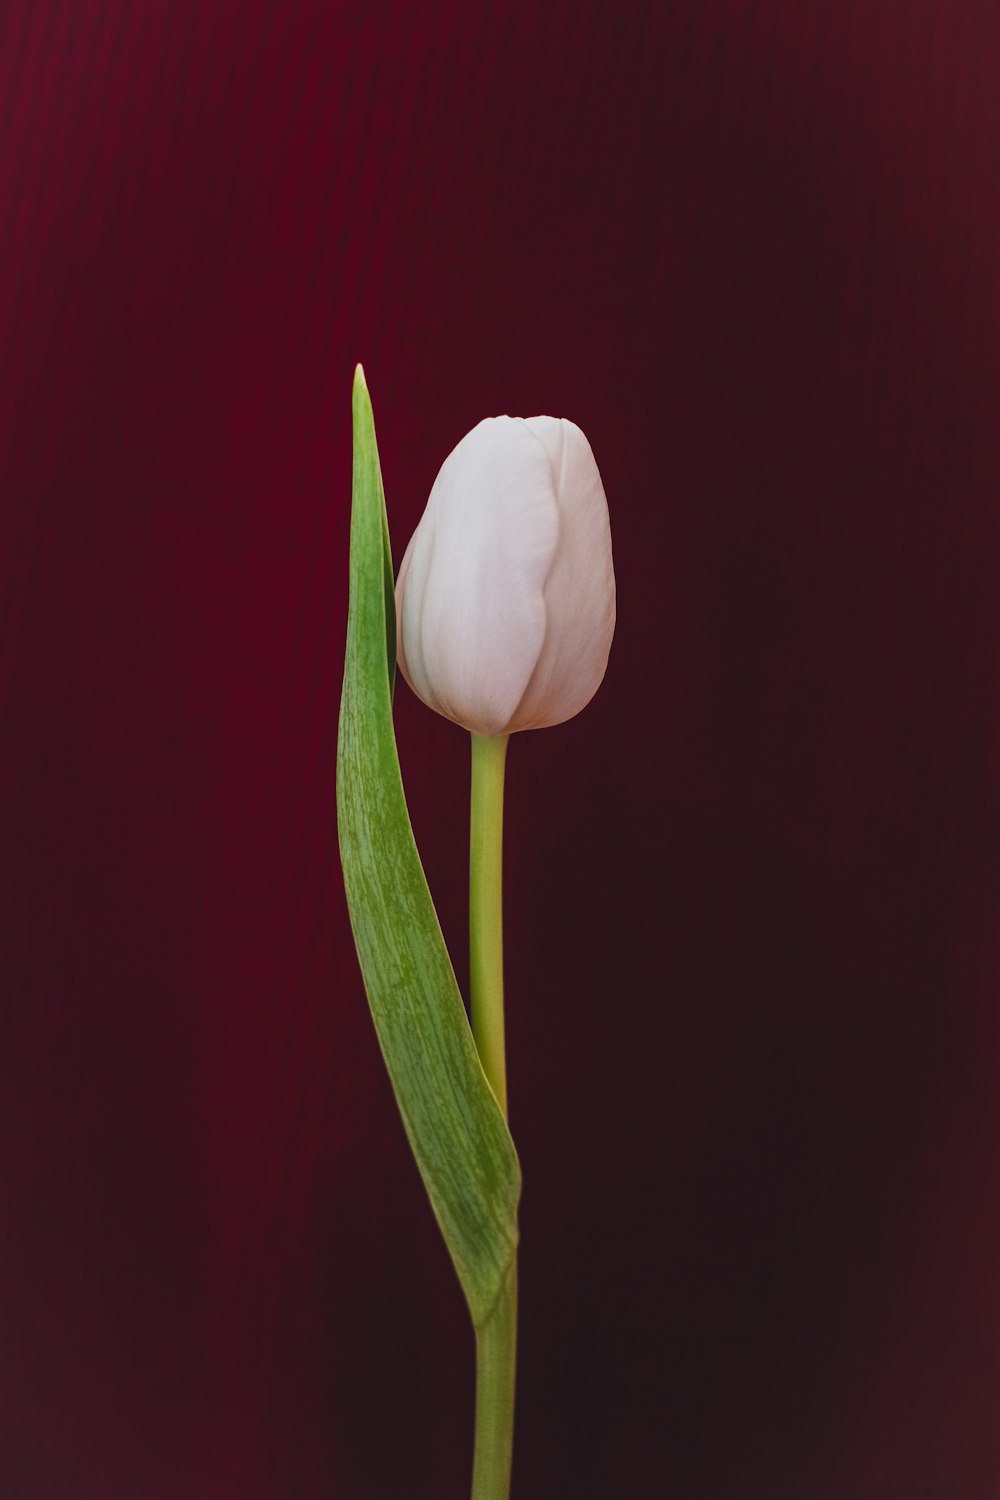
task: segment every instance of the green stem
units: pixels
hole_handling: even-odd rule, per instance
[[[473,734],[470,839],[470,976],[472,1028],[484,1071],[506,1119],[507,1109],[503,999],[502,904],[502,838],[504,771],[508,736],[484,737]]]
[[[515,1260],[490,1318],[476,1332],[476,1400],[472,1500],[509,1500],[513,1441],[517,1317],[517,1273]]]
[[[470,842],[470,981],[472,1026],[483,1069],[506,1119],[507,1105],[503,1000],[502,894],[502,834],[504,773],[508,736],[483,737],[473,734]],[[509,1500],[513,1434],[517,1316],[517,1273],[515,1260],[489,1318],[476,1331],[476,1405],[472,1500]]]

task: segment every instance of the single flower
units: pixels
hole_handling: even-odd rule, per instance
[[[594,695],[605,673],[617,614],[608,507],[600,474],[587,438],[573,422],[541,415],[525,419],[502,416],[483,420],[462,439],[443,464],[401,564],[396,587],[398,657],[400,669],[412,689],[428,706],[479,736],[492,736],[558,724],[577,714]]]

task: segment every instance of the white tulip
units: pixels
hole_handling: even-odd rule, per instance
[[[414,692],[429,706],[480,737],[556,725],[576,715],[593,697],[605,673],[616,617],[615,589],[608,508],[602,481],[588,439],[572,421],[543,416],[524,419],[502,416],[481,421],[445,459],[402,561],[396,587],[398,657],[400,669]]]

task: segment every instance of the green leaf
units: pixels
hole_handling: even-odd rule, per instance
[[[337,794],[340,849],[354,938],[379,1041],[409,1141],[477,1328],[486,1320],[501,1291],[516,1250],[520,1174],[515,1150],[500,1108],[486,1080],[413,837],[403,790],[392,723],[392,686],[395,662],[395,612],[387,517],[370,399],[360,365],[355,376],[353,400],[354,457],[348,630],[338,746]]]

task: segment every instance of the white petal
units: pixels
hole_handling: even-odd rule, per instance
[[[568,419],[528,418],[526,423],[544,445],[555,476],[560,525],[558,549],[544,587],[546,635],[536,666],[512,720],[512,727],[520,730],[555,725],[577,714],[594,695],[605,674],[616,618],[616,600],[608,507],[601,477],[587,437]]]

